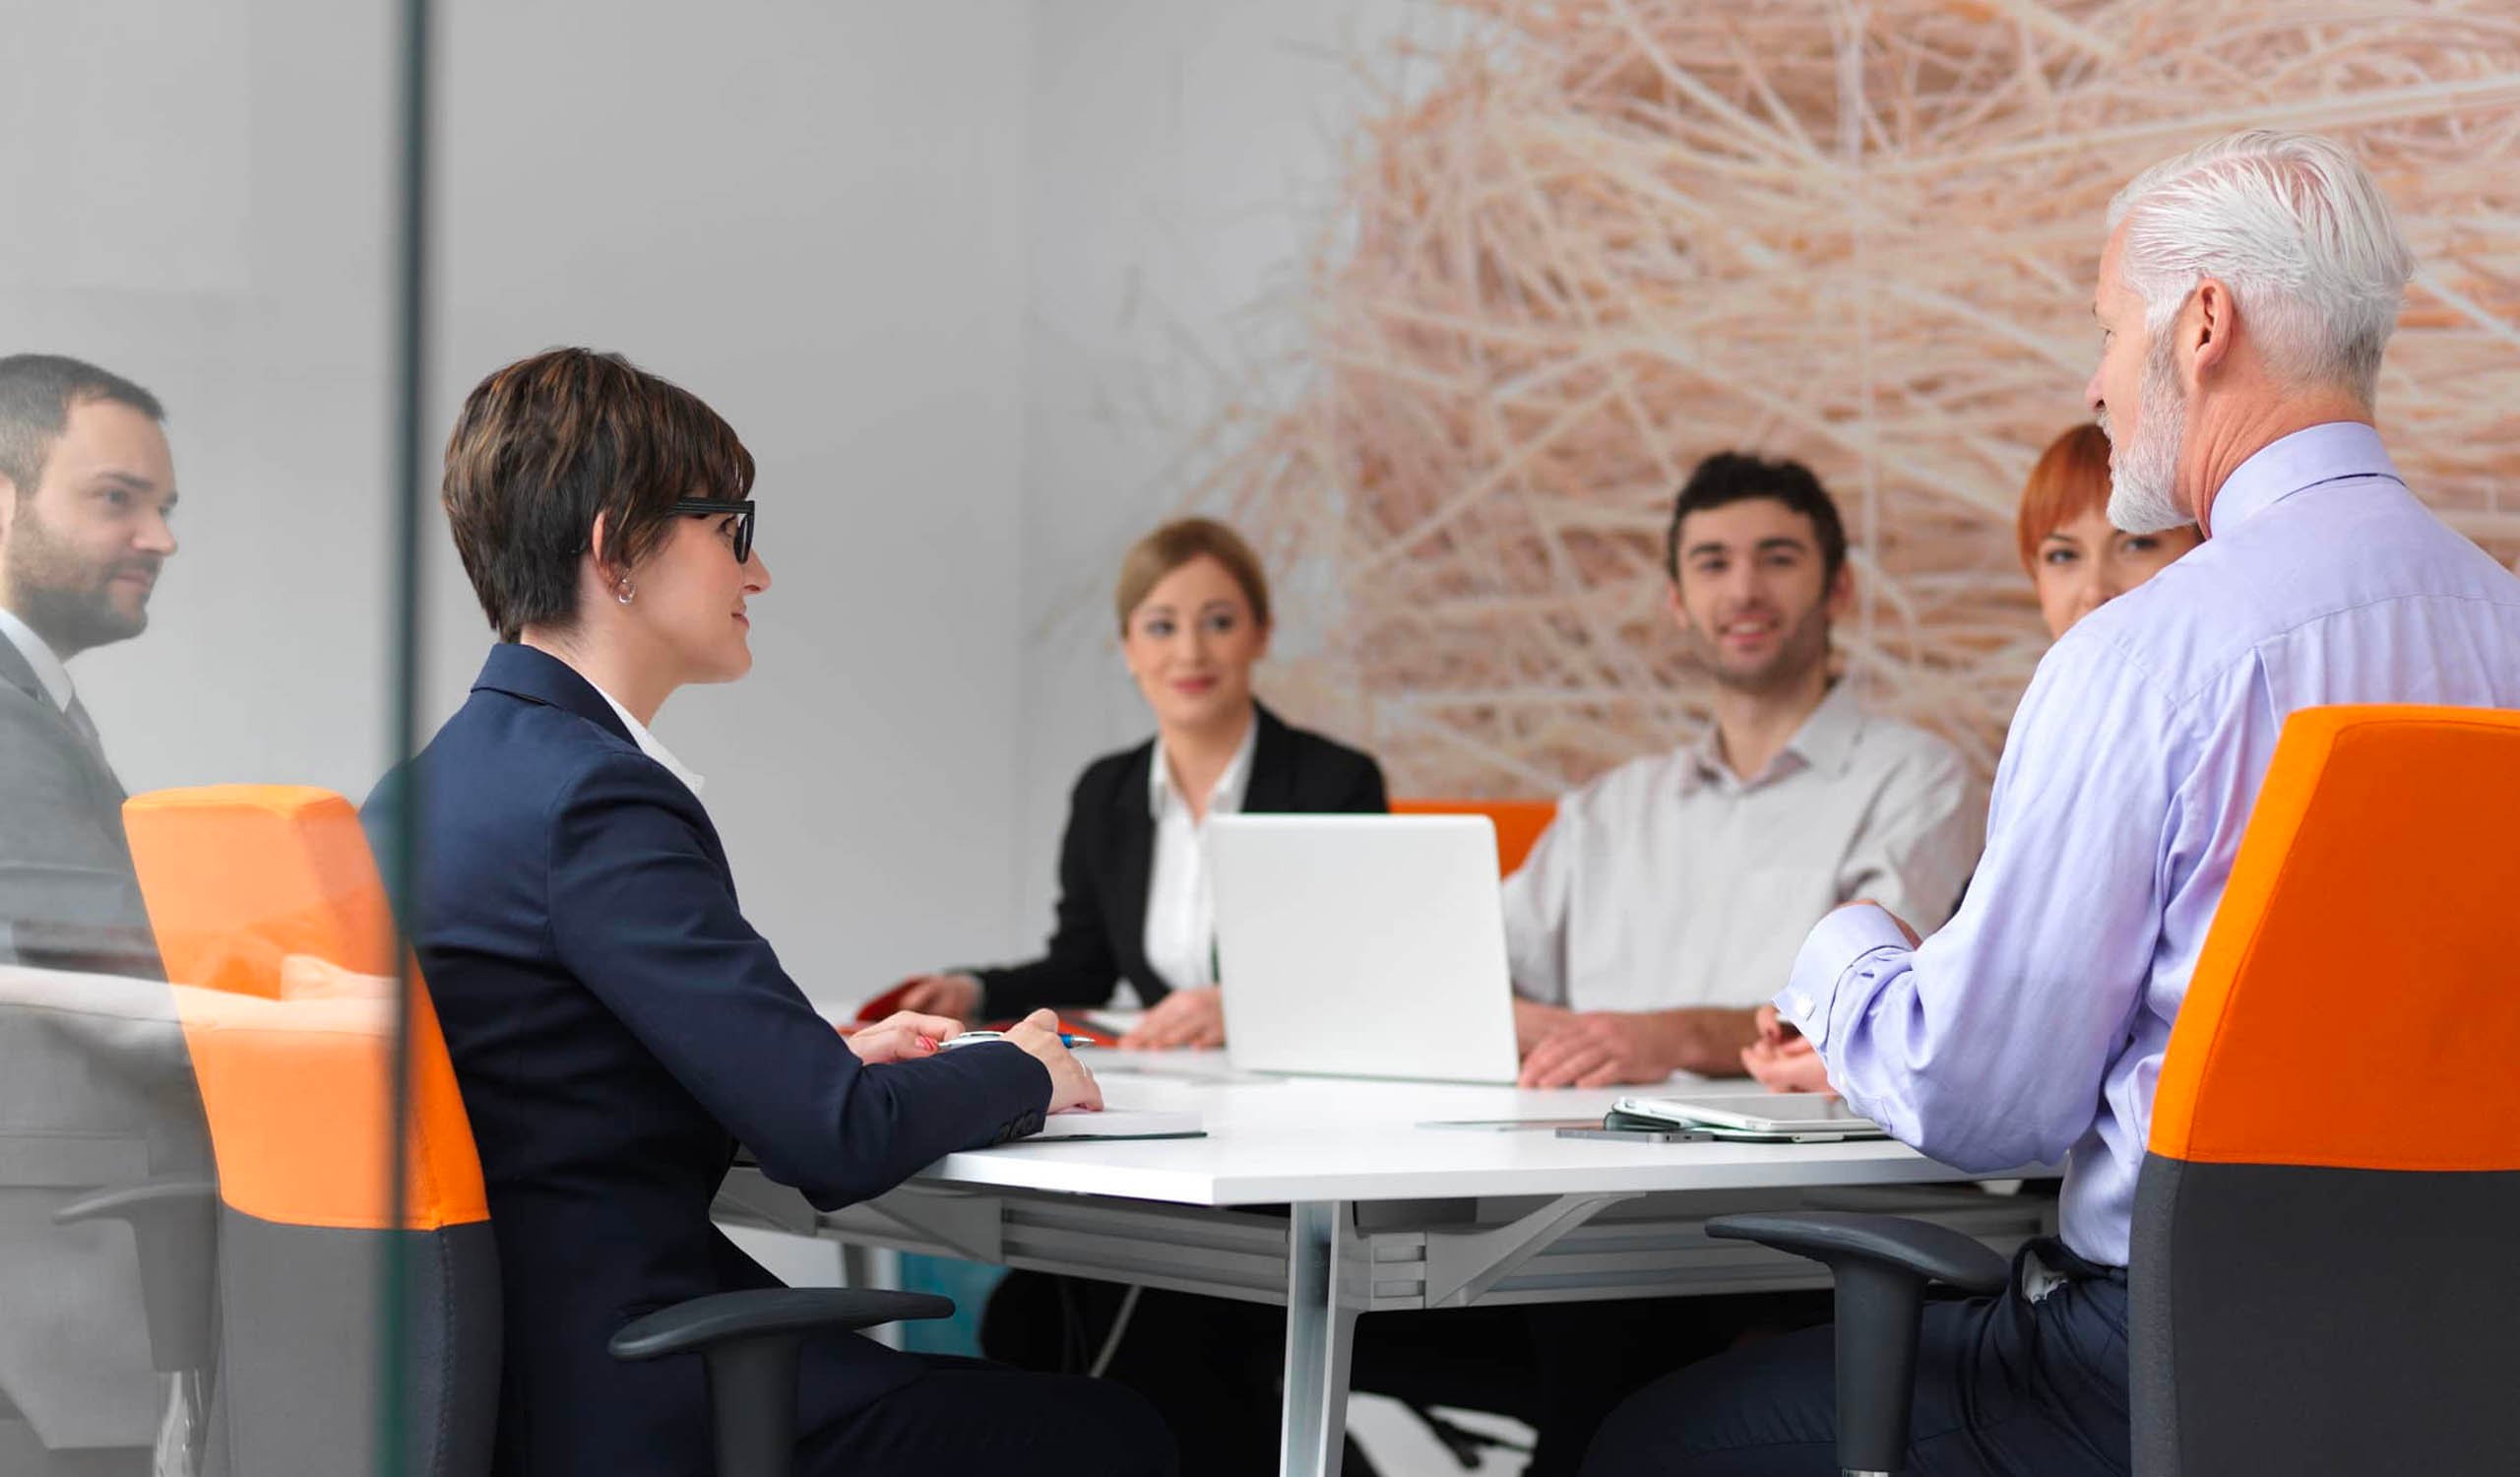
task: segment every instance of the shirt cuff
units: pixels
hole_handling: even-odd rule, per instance
[[[1812,929],[1796,955],[1786,990],[1773,1000],[1781,1018],[1794,1026],[1816,1047],[1826,1047],[1839,985],[1871,955],[1885,951],[1905,952],[1909,947],[1907,937],[1891,915],[1876,905],[1858,904],[1834,910]]]

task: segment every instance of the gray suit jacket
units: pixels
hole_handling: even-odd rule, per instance
[[[51,700],[17,646],[0,635],[0,961],[129,974],[159,973],[119,811],[126,794],[99,751],[90,746]]]
[[[20,1421],[38,1448],[53,1453],[150,1446],[166,1404],[167,1384],[155,1371],[132,1235],[115,1222],[54,1225],[55,1210],[97,1189],[133,1186],[160,1177],[211,1178],[201,1107],[170,988],[162,982],[0,966],[0,1428]],[[9,1434],[0,1429],[0,1474],[46,1468],[32,1461],[12,1465]]]
[[[124,792],[104,760],[54,706],[16,646],[0,635],[0,1422],[49,1451],[148,1446],[165,1403],[165,1382],[153,1372],[130,1234],[117,1224],[52,1225],[51,1213],[76,1197],[174,1171],[206,1172],[200,1106],[167,986],[148,978],[159,972],[119,813]],[[26,970],[22,963],[84,971]]]

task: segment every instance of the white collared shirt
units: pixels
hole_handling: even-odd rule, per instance
[[[1622,765],[1562,799],[1554,821],[1505,887],[1504,910],[1513,987],[1524,997],[1582,1010],[1639,1011],[1693,1006],[1752,1007],[1781,989],[1804,935],[1830,909],[1856,898],[1875,898],[1928,932],[1949,915],[1977,858],[1984,825],[1984,796],[1955,748],[1922,731],[1863,712],[1847,682],[1830,692],[1762,774],[1743,781],[1723,761],[1718,736]]]
[[[5,636],[23,655],[56,708],[66,713],[75,696],[75,689],[65,665],[44,640],[12,611],[0,607],[0,636]]]
[[[1155,834],[1143,942],[1146,959],[1155,976],[1172,989],[1196,988],[1216,984],[1213,894],[1204,851],[1204,820],[1193,820],[1189,803],[1176,787],[1167,755],[1159,738],[1151,753],[1149,803]],[[1205,814],[1238,813],[1245,794],[1259,725],[1255,713],[1234,755],[1211,789]]]
[[[610,694],[590,680],[589,685],[594,687],[620,719],[638,748],[645,754],[667,770],[698,798],[705,784],[704,778],[688,769],[642,724]]]

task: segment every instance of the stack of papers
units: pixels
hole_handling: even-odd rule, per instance
[[[1117,1110],[1072,1111],[1049,1116],[1040,1133],[1011,1142],[1030,1142],[1041,1139],[1073,1139],[1096,1140],[1204,1136],[1203,1121],[1197,1112]]]

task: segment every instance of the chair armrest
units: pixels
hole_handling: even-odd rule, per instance
[[[214,1184],[203,1179],[183,1178],[152,1181],[94,1193],[56,1209],[51,1219],[62,1226],[99,1220],[120,1220],[130,1225],[138,1257],[143,1307],[148,1323],[154,1367],[161,1373],[206,1372],[213,1363],[212,1314],[218,1199]]]
[[[1708,1221],[1705,1230],[1711,1238],[1751,1241],[1828,1264],[1835,1284],[1836,1333],[1837,1465],[1848,1472],[1894,1473],[1906,1467],[1923,1292],[1929,1282],[1944,1282],[1980,1296],[1999,1292],[2009,1283],[2009,1264],[1998,1253],[1951,1228],[1901,1217],[1846,1211],[1803,1211],[1724,1216]]]
[[[1729,1215],[1708,1221],[1705,1233],[1713,1238],[1750,1241],[1838,1267],[1847,1262],[1865,1262],[1909,1273],[1927,1281],[1945,1283],[1975,1295],[1992,1295],[2003,1290],[2010,1276],[2008,1261],[1988,1247],[1949,1227],[1903,1217],[1843,1211],[1804,1211]]]
[[[956,1310],[951,1300],[933,1295],[869,1289],[805,1289],[774,1288],[710,1295],[694,1299],[647,1315],[618,1330],[608,1346],[615,1359],[634,1361],[683,1353],[704,1353],[725,1343],[779,1336],[793,1338],[824,1329],[857,1329],[894,1321],[949,1317]]]
[[[626,1324],[608,1343],[613,1358],[629,1361],[695,1353],[705,1357],[714,1411],[718,1477],[788,1477],[792,1460],[799,1344],[806,1335],[825,1330],[851,1330],[891,1321],[951,1316],[956,1305],[944,1297],[885,1290],[767,1288],[704,1296],[660,1310]]]
[[[96,1219],[118,1219],[137,1224],[143,1220],[209,1212],[216,1204],[215,1185],[207,1180],[186,1178],[153,1181],[97,1192],[56,1209],[52,1218],[58,1224],[71,1224]]]

